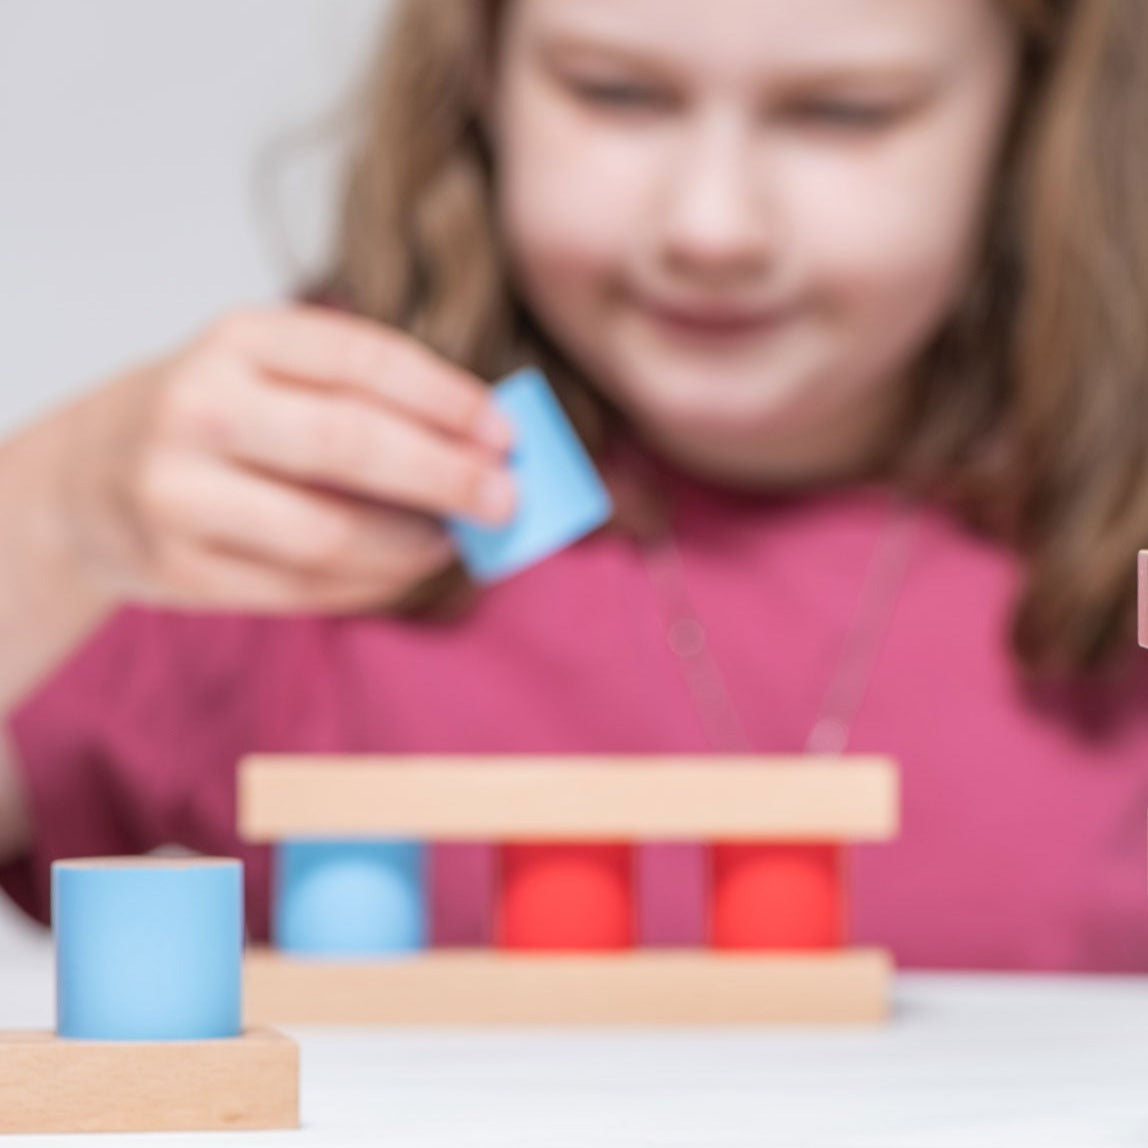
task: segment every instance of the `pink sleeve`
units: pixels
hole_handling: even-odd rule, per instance
[[[46,923],[50,912],[49,865],[59,857],[147,852],[166,843],[209,852],[234,852],[234,762],[255,740],[256,700],[243,688],[256,646],[253,620],[126,607],[111,617],[9,716],[7,734],[30,804],[36,838],[30,854],[0,869],[0,886],[28,913]]]

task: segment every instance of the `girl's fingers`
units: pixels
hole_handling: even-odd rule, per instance
[[[230,380],[225,395],[189,387],[184,404],[204,404],[204,413],[190,416],[190,434],[207,447],[250,465],[306,483],[317,483],[433,515],[460,515],[492,523],[505,521],[514,507],[515,493],[509,471],[481,448],[442,436],[396,412],[361,400],[355,394],[317,391],[248,375]]]
[[[169,456],[161,469],[150,477],[148,493],[150,517],[167,525],[167,532],[291,571],[341,581],[373,582],[383,593],[404,587],[449,563],[454,552],[448,535],[438,523],[423,516],[314,490],[294,487],[259,474],[193,455]]]
[[[269,565],[247,556],[219,548],[205,547],[190,540],[168,538],[157,556],[160,585],[138,597],[153,597],[164,604],[190,608],[238,610],[253,612],[348,612],[386,603],[387,595],[372,583],[327,580]]]
[[[444,360],[405,334],[361,318],[316,307],[294,306],[240,312],[222,320],[213,331],[218,341],[243,353],[249,360],[264,371],[311,384],[356,389],[429,426],[502,452],[511,445],[513,431],[509,422],[494,405],[487,387],[479,379]]]

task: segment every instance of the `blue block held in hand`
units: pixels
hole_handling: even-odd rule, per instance
[[[613,512],[610,496],[584,447],[541,372],[531,367],[512,374],[493,388],[494,401],[515,426],[515,441],[508,461],[517,491],[517,507],[513,519],[503,527],[492,528],[467,520],[453,519],[447,524],[470,574],[477,581],[487,583],[504,578],[557,552],[607,523]]]

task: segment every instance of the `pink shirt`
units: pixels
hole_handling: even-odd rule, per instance
[[[235,839],[235,760],[247,751],[695,753],[710,749],[635,544],[605,531],[484,593],[466,618],[448,623],[406,622],[366,615],[334,619],[194,615],[139,608],[121,610],[13,714],[9,726],[39,827],[35,854],[0,872],[3,885],[29,912],[47,914],[49,862],[60,856],[145,851],[170,841],[247,860],[250,928],[261,937],[267,930],[267,854]],[[908,572],[853,731],[850,751],[892,754],[904,767],[904,831],[895,843],[851,850],[851,937],[890,946],[904,967],[1142,970],[1148,968],[1148,893],[1145,888],[1145,816],[1148,799],[1148,653],[1118,689],[1022,690],[1004,646],[1004,629],[1019,570],[1010,554],[969,534],[942,512],[926,511]],[[691,594],[755,752],[800,752],[818,708],[890,506],[887,492],[875,486],[791,496],[739,496],[673,476],[674,525]],[[687,942],[700,936],[703,902],[699,852],[691,847],[645,846],[642,932],[649,943]],[[492,898],[489,848],[437,846],[431,894],[435,940],[444,944],[482,941]]]

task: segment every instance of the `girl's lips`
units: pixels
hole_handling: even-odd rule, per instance
[[[758,334],[774,329],[784,321],[789,312],[779,308],[760,309],[666,304],[646,300],[641,303],[642,309],[659,325],[682,334],[706,337],[725,337]]]

